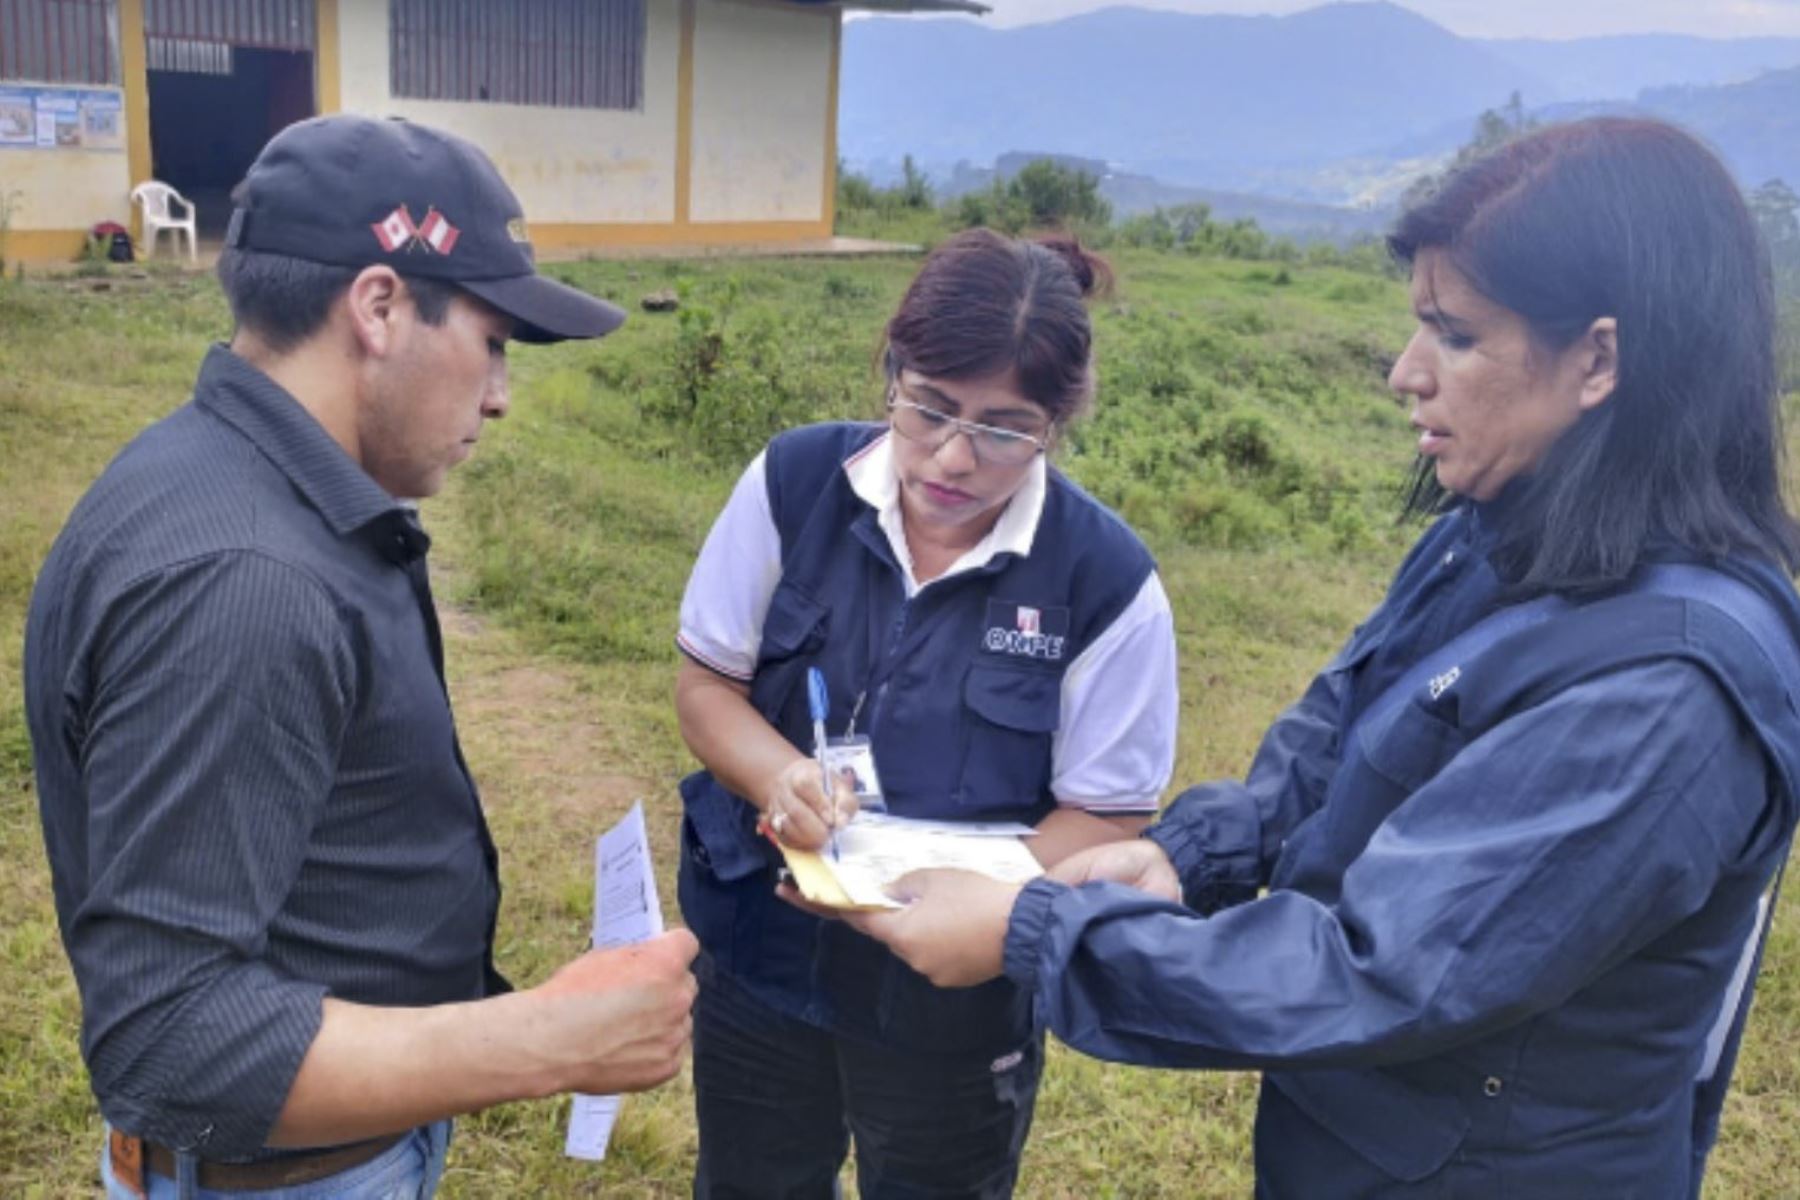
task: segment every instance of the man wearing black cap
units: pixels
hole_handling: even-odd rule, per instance
[[[631,950],[583,954],[532,990],[510,993],[490,957],[499,895],[495,851],[455,734],[425,563],[429,541],[408,502],[433,494],[508,403],[505,343],[602,336],[624,320],[618,308],[536,274],[519,205],[490,162],[469,143],[408,122],[335,116],[293,125],[268,144],[242,184],[218,272],[238,328],[206,358],[191,402],[135,439],[80,501],[39,575],[27,622],[26,703],[59,921],[83,1000],[82,1048],[110,1135],[102,1167],[110,1196],[274,1195],[431,1195],[442,1165],[450,1117],[511,1098],[651,1088],[676,1073],[687,1041],[694,939],[680,930]]]

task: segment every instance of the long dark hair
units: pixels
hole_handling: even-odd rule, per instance
[[[1775,308],[1766,249],[1736,185],[1715,156],[1692,137],[1668,124],[1643,119],[1598,118],[1532,131],[1469,165],[1401,218],[1388,243],[1396,259],[1410,266],[1424,249],[1438,250],[1482,295],[1522,317],[1542,347],[1565,349],[1607,315],[1618,323],[1619,360],[1615,392],[1561,436],[1532,474],[1508,485],[1497,565],[1509,582],[1528,590],[1586,590],[1621,582],[1639,563],[1650,540],[1668,539],[1703,557],[1748,550],[1800,568],[1800,532],[1781,499],[1783,446],[1775,349]],[[1430,460],[1420,460],[1408,499],[1408,511],[1442,511],[1458,502],[1437,485]]]
[[[939,379],[972,379],[1012,371],[1024,396],[1044,408],[1055,424],[1064,424],[1092,398],[1091,326],[1084,299],[1110,286],[1112,274],[1104,260],[1082,248],[1072,236],[1056,235],[1035,240],[1010,238],[983,227],[959,232],[934,249],[909,287],[887,327],[882,359],[890,382],[905,368]]]

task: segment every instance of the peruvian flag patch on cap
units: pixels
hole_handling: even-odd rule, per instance
[[[418,226],[417,233],[421,240],[432,250],[443,255],[450,255],[458,239],[460,231],[433,207]]]
[[[408,244],[419,233],[405,204],[401,204],[383,219],[370,225],[385,253],[391,253]]]

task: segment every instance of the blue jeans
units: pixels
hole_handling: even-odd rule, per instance
[[[249,1191],[221,1191],[200,1188],[196,1182],[198,1162],[190,1155],[178,1155],[178,1171],[184,1178],[173,1180],[145,1170],[147,1200],[432,1200],[443,1173],[453,1123],[447,1120],[418,1128],[370,1161],[306,1184]],[[110,1156],[103,1145],[100,1168],[108,1200],[136,1200],[135,1195],[113,1177]]]

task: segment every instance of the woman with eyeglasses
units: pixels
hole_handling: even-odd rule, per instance
[[[1172,769],[1177,711],[1174,635],[1168,602],[1147,549],[1117,517],[1053,469],[1046,456],[1094,391],[1086,296],[1109,281],[1106,265],[1070,240],[1028,241],[973,229],[931,253],[886,328],[886,423],[811,426],[779,435],[747,469],[706,541],[682,602],[676,699],[683,737],[706,769],[683,781],[681,910],[702,944],[693,1054],[700,1143],[695,1189],[698,1197],[830,1197],[852,1137],[862,1196],[1010,1196],[1034,1104],[1044,1050],[1025,995],[1005,980],[962,991],[940,991],[864,935],[785,903],[775,894],[778,857],[758,827],[796,847],[817,849],[856,806],[847,786],[826,796],[815,760],[806,671],[817,667],[828,685],[827,733],[868,737],[887,809],[898,816],[1033,824],[1032,851],[1047,865],[1102,842],[1135,836],[1154,812]]]

